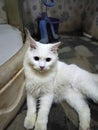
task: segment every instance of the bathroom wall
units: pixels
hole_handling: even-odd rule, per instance
[[[59,18],[61,22],[60,21],[59,29],[59,33],[71,32],[79,30],[83,29],[82,30],[82,31],[87,33],[93,36],[98,39],[98,0],[81,0],[83,1],[77,0],[55,0],[56,3],[54,7],[50,8],[47,8],[47,12],[48,16],[53,16],[51,17]],[[30,25],[33,32],[36,33],[37,31],[37,22],[36,20],[40,15],[43,9],[43,11],[45,11],[45,7],[42,3],[41,5],[41,0],[22,0],[23,2],[24,11],[23,12],[24,21],[25,25]],[[7,17],[6,13],[5,0],[0,0],[0,23],[7,23]]]
[[[55,6],[51,8],[47,8],[47,12],[48,16],[50,16],[54,17],[59,18],[61,22],[59,26],[59,33],[71,32],[82,29],[82,31],[86,32],[97,38],[98,38],[98,0],[81,0],[83,1],[77,0],[55,0],[56,4]],[[41,5],[41,4],[40,0],[24,0],[24,2],[25,18],[26,24],[31,23],[33,23],[33,29],[36,33],[37,29],[36,31],[37,24],[36,19],[40,14],[42,10],[43,6],[44,8],[43,10],[45,11],[45,6]]]
[[[55,0],[55,6],[51,8],[47,8],[47,12],[48,16],[53,16],[51,17],[59,18],[61,22],[60,24],[59,31],[61,33],[73,31],[79,29],[80,29],[82,20],[80,19],[83,17],[81,17],[86,4],[85,0],[81,1],[77,0],[62,0],[62,3],[61,0]],[[41,14],[42,10],[42,8],[44,8],[43,11],[45,11],[45,6],[42,4],[41,4],[40,0],[24,0],[24,4],[25,16],[26,23],[31,23],[33,20],[34,28],[36,25],[36,18]]]
[[[5,5],[5,1],[4,0],[0,0],[0,24],[5,23],[7,23],[7,18]]]
[[[85,11],[84,9],[85,15],[83,23],[84,31],[93,36],[97,39],[98,39],[98,0],[86,0],[87,3],[86,4]]]
[[[56,6],[55,6],[52,8],[48,10],[48,14],[54,17],[56,17],[60,19],[61,21],[59,29],[59,32],[62,33],[78,30],[81,28],[82,20],[82,14],[85,7],[85,0],[80,1],[78,0],[62,0],[62,3],[60,0],[56,0]]]

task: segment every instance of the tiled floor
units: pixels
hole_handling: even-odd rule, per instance
[[[98,73],[98,42],[92,40],[82,36],[83,37],[71,36],[64,36],[62,35],[60,39],[62,43],[60,48],[59,50],[59,54],[60,60],[61,60],[69,64],[73,63],[76,64],[82,68],[83,68],[91,72]],[[49,117],[49,121],[48,128],[50,130],[76,130],[76,129],[70,122],[66,117],[62,108],[60,105],[53,105],[53,106],[50,113]],[[23,107],[21,111],[18,113],[16,117],[6,130],[25,130],[24,126],[23,128],[23,123],[26,112],[26,107]],[[94,104],[91,102],[90,104],[93,121],[93,125],[95,122],[95,126],[98,122],[98,116],[94,116],[97,115],[98,115],[98,109],[97,111],[98,106],[95,104]],[[98,130],[98,126],[94,127],[94,125],[91,126],[93,126],[92,130]],[[70,125],[70,127],[67,126]],[[68,129],[69,128],[71,129]]]

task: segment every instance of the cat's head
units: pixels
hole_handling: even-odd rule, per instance
[[[55,43],[51,44],[43,44],[39,42],[34,40],[30,35],[29,38],[29,45],[30,45],[27,55],[28,53],[29,62],[35,70],[42,72],[48,71],[49,70],[53,68],[53,67],[56,63],[58,59],[58,55],[57,51],[58,47],[60,44],[60,42]]]

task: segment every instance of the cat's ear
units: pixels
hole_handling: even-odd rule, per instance
[[[32,49],[36,49],[37,47],[36,41],[32,38],[28,29],[26,28],[25,27],[26,37],[26,41],[28,41],[30,45],[31,50]]]
[[[31,37],[30,37],[29,41],[30,39],[30,45],[31,49],[36,49],[37,47],[36,41]]]
[[[56,53],[59,46],[60,46],[61,42],[56,42],[58,43],[54,43],[51,48],[51,51],[55,53]]]

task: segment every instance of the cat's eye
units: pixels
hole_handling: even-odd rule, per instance
[[[46,58],[46,61],[49,62],[51,61],[51,58]]]
[[[33,58],[37,61],[40,59],[38,58],[40,57],[36,56]]]

